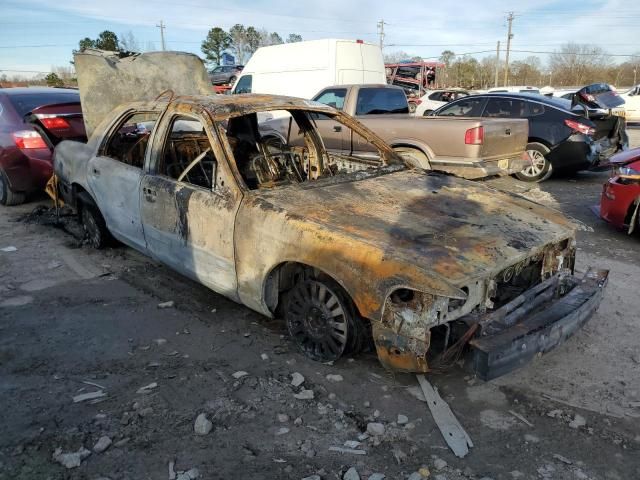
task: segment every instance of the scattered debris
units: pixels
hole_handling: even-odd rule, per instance
[[[295,372],[291,374],[292,379],[291,382],[291,386],[297,387],[303,384],[305,380],[304,376],[297,372]]]
[[[540,438],[534,435],[529,434],[525,434],[524,437],[525,441],[527,442],[534,443],[538,443],[540,442]]]
[[[342,375],[336,374],[327,374],[325,378],[329,381],[335,383],[344,381]]]
[[[366,455],[366,451],[352,448],[347,448],[335,446],[331,446],[330,448],[329,446],[329,451],[345,454]]]
[[[565,464],[569,465],[573,464],[573,462],[567,458],[561,455],[557,454],[553,454],[553,458],[554,458]]]
[[[347,441],[345,441],[344,445],[345,447],[354,449],[361,445],[361,441],[349,440]]]
[[[157,305],[158,308],[161,309],[173,308],[175,306],[175,302],[172,300],[170,301],[162,302]]]
[[[0,251],[5,252],[13,252],[17,251],[17,248],[14,246],[8,246],[1,249],[0,250]]]
[[[384,435],[385,431],[385,426],[381,423],[375,422],[371,422],[367,424],[367,428],[366,430],[368,434],[375,436],[380,436]]]
[[[283,423],[285,423],[289,421],[289,416],[281,413],[282,414],[278,414],[277,417],[278,422]]]
[[[383,480],[387,477],[382,473],[372,473],[368,478],[368,480]]]
[[[119,448],[129,443],[130,439],[129,437],[126,437],[118,441],[113,444],[115,448],[116,447]]]
[[[99,388],[100,389],[105,390],[106,388],[106,387],[96,383],[88,381],[82,381],[81,383]]]
[[[569,423],[569,427],[572,428],[577,429],[581,427],[586,425],[586,419],[580,415],[576,414],[573,420]]]
[[[200,436],[207,435],[213,428],[213,423],[207,419],[206,414],[202,413],[197,416],[194,425],[194,431],[196,435],[202,435]]]
[[[169,480],[176,480],[176,473],[174,469],[175,463],[175,461],[171,460],[173,461],[169,461],[168,468]]]
[[[512,410],[509,410],[509,413],[530,427],[531,427],[535,426],[525,418],[525,417],[518,413]]]
[[[232,376],[233,378],[238,379],[249,375],[249,373],[245,371],[238,371],[232,374]]]
[[[261,359],[264,361],[268,361],[269,360],[269,356],[265,353],[262,353],[261,355]]]
[[[155,382],[153,382],[149,384],[138,389],[136,393],[139,394],[146,394],[150,393],[153,389],[157,388],[158,384]]]
[[[434,468],[437,470],[442,470],[448,466],[448,463],[444,460],[438,457],[435,457],[433,463]]]
[[[99,391],[90,392],[77,395],[73,397],[73,403],[77,403],[84,402],[84,401],[96,399],[104,397],[108,394],[101,390],[97,390]]]
[[[462,458],[469,453],[469,449],[473,444],[469,436],[460,424],[448,405],[444,401],[423,375],[416,375],[421,388],[435,422],[440,430],[442,435],[449,446],[456,456]]]
[[[360,480],[360,477],[355,467],[350,467],[347,471],[342,478],[344,479],[342,480]]]
[[[294,398],[301,400],[309,400],[314,398],[314,391],[310,390],[303,389],[302,391],[296,394],[294,394]]]
[[[407,454],[399,448],[397,447],[392,450],[392,453],[398,465],[402,464],[407,458]]]
[[[112,440],[107,436],[101,436],[94,446],[93,447],[93,451],[96,453],[101,453],[107,450],[112,443]]]
[[[428,478],[430,475],[430,471],[427,467],[423,466],[418,471],[422,478]]]
[[[397,424],[399,425],[403,425],[407,424],[409,420],[407,416],[400,414],[398,414],[397,419]]]
[[[153,340],[153,342],[157,344],[159,346],[163,345],[167,343],[167,340],[163,338],[158,338]]]
[[[286,427],[281,427],[276,431],[276,435],[278,436],[283,435],[289,433],[290,429]]]
[[[315,474],[307,477],[305,477],[301,480],[321,480],[321,477],[318,475]]]
[[[59,446],[54,452],[52,457],[54,461],[59,463],[68,469],[76,468],[80,466],[81,462],[91,454],[91,452],[82,446],[77,452],[63,453],[61,448]]]

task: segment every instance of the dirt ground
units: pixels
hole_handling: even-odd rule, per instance
[[[640,300],[637,285],[640,275],[640,238],[616,231],[597,218],[589,208],[597,203],[606,174],[583,173],[571,178],[554,178],[524,193],[580,220],[578,270],[590,265],[611,269],[609,285],[599,311],[581,331],[555,351],[500,379],[485,384],[459,369],[429,377],[475,443],[469,455],[460,460],[448,449],[424,402],[417,398],[416,377],[385,372],[371,353],[327,365],[312,362],[297,352],[279,321],[271,321],[200,286],[123,246],[96,252],[80,244],[73,234],[42,221],[27,223],[23,217],[46,199],[0,211],[0,248],[15,247],[16,251],[0,251],[0,406],[3,410],[0,443],[0,479],[170,479],[170,461],[179,479],[240,479],[303,478],[340,479],[352,466],[363,480],[378,472],[390,479],[405,479],[426,466],[434,479],[579,479],[640,480]],[[363,454],[334,452],[329,447],[344,447],[346,441],[359,441]],[[209,433],[196,435],[193,424],[201,413],[211,422]],[[384,435],[363,438],[369,422],[383,423]],[[104,396],[74,403],[74,396],[101,391]],[[101,436],[113,442],[100,454],[93,450]],[[302,386],[290,385],[294,372],[305,377]],[[75,457],[55,455],[58,448],[64,453],[88,449]],[[295,398],[303,390],[312,390],[313,399]],[[632,142],[640,146],[640,130],[633,130]],[[79,467],[67,468],[59,462],[81,461]],[[158,308],[159,303],[173,301],[174,307]],[[515,179],[504,184],[518,190]],[[95,450],[109,444],[103,439]]]

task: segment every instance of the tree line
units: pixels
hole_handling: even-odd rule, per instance
[[[547,63],[545,65],[538,56],[529,56],[521,60],[511,61],[509,65],[508,81],[510,85],[552,86],[557,87],[581,86],[593,83],[604,82],[620,87],[630,86],[640,82],[640,53],[630,56],[627,61],[620,63],[614,62],[613,57],[600,47],[588,44],[566,43],[549,55]],[[446,67],[438,81],[449,86],[457,86],[472,89],[485,89],[495,86],[496,62],[495,54],[479,59],[466,55],[456,55],[452,50],[444,50],[438,59]],[[391,63],[402,61],[422,61],[422,58],[409,55],[403,52],[391,52],[385,56],[385,61]],[[504,58],[502,58],[498,67],[498,85],[502,87],[504,78]]]

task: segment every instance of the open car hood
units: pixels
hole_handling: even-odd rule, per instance
[[[572,107],[579,104],[593,109],[597,108],[604,109],[610,109],[618,107],[625,103],[624,99],[619,96],[613,89],[611,86],[605,83],[596,83],[584,87],[574,94],[572,102]]]
[[[610,157],[609,162],[610,166],[620,167],[634,162],[640,160],[640,147],[620,152]]]
[[[136,101],[154,100],[163,92],[170,90],[176,95],[213,95],[211,84],[202,60],[197,55],[181,52],[153,52],[123,56],[119,53],[90,49],[74,54],[74,59],[86,132],[90,138],[95,128],[109,113],[121,104]]]

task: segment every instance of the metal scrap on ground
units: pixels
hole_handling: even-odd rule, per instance
[[[462,458],[469,453],[469,449],[473,444],[470,438],[453,413],[448,405],[440,396],[430,383],[426,379],[423,375],[416,375],[434,420],[446,442],[457,457]]]

